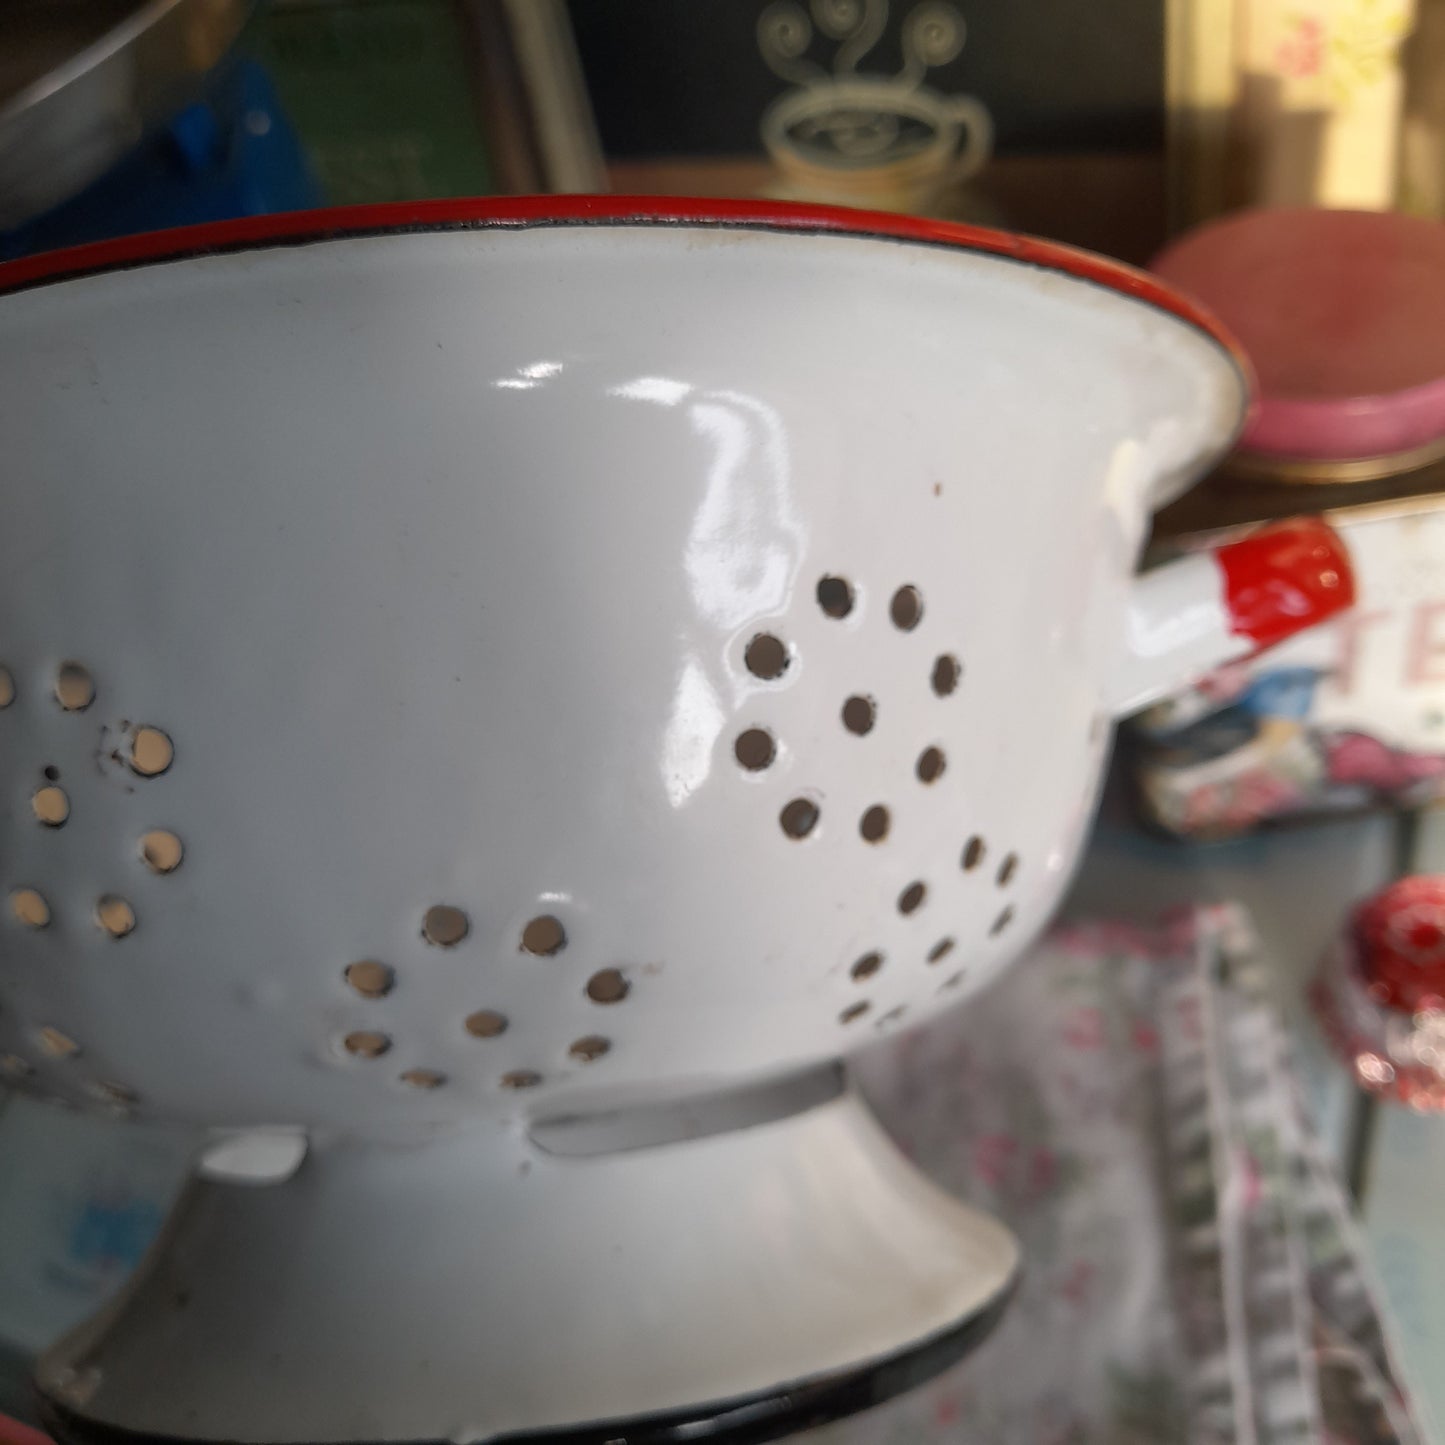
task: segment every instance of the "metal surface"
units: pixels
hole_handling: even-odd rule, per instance
[[[950,1198],[907,1167],[859,1098],[848,1092],[790,1116],[677,1144],[574,1159],[539,1151],[513,1130],[496,1126],[388,1151],[343,1144],[311,1157],[291,1181],[268,1188],[194,1183],[168,1222],[163,1257],[95,1328],[84,1329],[42,1363],[37,1381],[48,1398],[100,1424],[137,1426],[159,1436],[260,1440],[481,1440],[544,1427],[560,1431],[686,1411],[697,1424],[760,1392],[783,1395],[842,1374],[858,1374],[979,1319],[1011,1288],[1018,1248],[1003,1226]]]
[[[1129,575],[1154,489],[1206,460],[1239,414],[1240,384],[1228,357],[1191,327],[1094,287],[995,258],[855,238],[625,226],[373,237],[186,261],[21,293],[0,305],[5,427],[16,463],[3,556],[11,810],[4,820],[9,912],[0,1049],[32,1067],[40,1089],[212,1125],[282,1123],[388,1134],[526,1105],[528,1114],[701,1077],[723,1081],[835,1057],[887,1017],[916,1016],[982,986],[1043,924],[1067,877],[1104,756],[1118,677],[1129,660],[1131,705],[1193,668],[1250,649],[1222,619],[1216,569],[1193,562],[1135,589]],[[1208,612],[1208,635],[1130,623],[1146,655],[1128,658],[1129,604],[1147,618]],[[154,829],[174,833],[184,855],[168,872],[146,865],[141,842]],[[390,970],[380,998],[347,980],[357,961]],[[483,1010],[505,1017],[505,1033],[477,1037],[467,1021]],[[46,787],[65,794],[65,822],[45,826]]]
[[[253,6],[251,0],[12,0],[0,8],[0,230],[13,228],[75,195],[139,142],[147,131],[195,98],[203,79],[231,46]]]
[[[758,1087],[969,996],[1028,944],[1061,896],[1089,819],[1116,707],[1250,648],[1219,565],[1198,559],[1143,587],[1132,576],[1151,504],[1212,462],[1238,426],[1245,386],[1228,350],[1185,318],[1088,280],[1013,260],[1005,237],[915,247],[869,234],[809,233],[810,213],[759,210],[750,223],[655,217],[358,235],[222,252],[40,284],[0,301],[0,417],[12,460],[0,554],[5,780],[0,1059],[25,1088],[80,1103],[230,1130],[135,1289],[43,1365],[49,1395],[92,1423],[214,1440],[467,1439],[623,1419],[781,1389],[885,1358],[985,1311],[1011,1278],[1015,1248],[1000,1228],[940,1196],[883,1143],[851,1095],[759,1101]]]
[[[1331,486],[1372,482],[1403,475],[1429,467],[1445,459],[1445,438],[1404,452],[1386,456],[1346,459],[1319,459],[1278,457],[1260,453],[1236,452],[1215,475],[1221,484],[1246,485]]]

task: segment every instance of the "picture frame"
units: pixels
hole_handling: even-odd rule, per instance
[[[1230,201],[1234,117],[1239,93],[1237,10],[1235,0],[1165,0],[1165,88],[1166,224],[1169,235],[1175,234],[1226,210]]]
[[[329,204],[341,205],[463,195],[606,190],[606,172],[567,13],[561,0],[275,0],[254,19],[244,45],[269,70],[286,112],[300,135]]]

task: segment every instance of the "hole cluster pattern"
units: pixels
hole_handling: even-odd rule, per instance
[[[13,862],[5,859],[6,876],[0,877],[0,929],[13,929],[57,950],[55,967],[68,966],[74,945],[85,936],[105,941],[106,948],[143,934],[146,909],[165,907],[167,884],[152,896],[146,879],[174,874],[185,862],[186,848],[179,834],[156,819],[166,796],[151,789],[176,761],[176,746],[167,728],[153,721],[125,721],[114,726],[102,723],[103,767],[113,766],[135,784],[129,788],[140,820],[129,846],[118,848],[103,889],[81,894],[58,878],[39,877],[40,868],[12,874]],[[0,751],[16,756],[4,738],[9,718],[29,711],[53,739],[58,755],[94,750],[95,720],[114,706],[101,677],[83,660],[67,656],[32,674],[0,660]],[[16,1019],[25,1051],[0,1053],[0,1077],[21,1082],[45,1076],[55,1085],[66,1079],[71,1092],[113,1112],[128,1112],[144,1102],[129,1084],[110,1077],[86,1076],[86,1046],[60,1018]],[[10,826],[55,835],[51,849],[63,850],[70,839],[93,825],[93,770],[66,768],[44,755],[14,760],[19,772],[30,777]],[[120,967],[138,945],[128,943],[113,956]],[[65,856],[47,852],[31,856]]]
[[[852,995],[835,1004],[838,1022],[856,1028],[865,1017],[886,1028],[906,1018],[906,1001],[922,995],[929,979],[937,993],[958,988],[968,969],[941,967],[997,940],[1011,925],[1016,906],[1004,899],[991,909],[985,889],[1010,890],[1023,866],[1016,852],[993,853],[982,833],[960,830],[952,857],[920,858],[907,850],[908,821],[923,806],[957,809],[957,793],[948,788],[953,752],[969,707],[966,667],[954,640],[941,635],[948,622],[943,609],[930,610],[924,585],[909,579],[880,587],[838,569],[825,571],[804,596],[824,620],[824,636],[839,639],[822,674],[851,682],[832,702],[834,724],[877,796],[857,810],[831,802],[824,779],[806,776],[806,740],[790,740],[768,706],[773,692],[807,685],[807,637],[817,626],[790,627],[784,618],[745,636],[741,664],[763,686],[751,694],[731,742],[737,775],[755,785],[779,774],[771,804],[772,833],[784,848],[807,850],[830,838],[840,847],[863,846],[875,862],[928,867],[926,877],[884,872],[873,912],[879,921],[877,942],[832,963],[832,969]],[[893,645],[905,645],[918,660],[916,685],[906,695],[870,672],[868,649]],[[886,746],[899,747],[896,730],[889,745],[878,741],[894,708],[915,734],[907,762],[883,774],[876,760]],[[986,922],[963,926],[982,911]]]
[[[422,909],[418,931],[424,952],[407,961],[362,957],[342,966],[339,977],[343,992],[355,1004],[354,1020],[337,1035],[332,1058],[355,1066],[363,1074],[377,1074],[379,1061],[405,1060],[389,1074],[401,1088],[430,1094],[453,1084],[460,1073],[477,1071],[497,1089],[508,1092],[536,1090],[566,1073],[595,1064],[613,1052],[614,1041],[603,1032],[586,1032],[558,1039],[545,1058],[536,1056],[536,1045],[527,1045],[533,1056],[520,1061],[511,1056],[513,1016],[495,1003],[477,998],[454,1019],[442,1020],[442,1030],[450,1033],[449,1056],[466,1060],[449,1070],[435,1060],[412,1062],[407,1058],[410,1042],[393,1023],[389,1003],[413,987],[427,988],[427,949],[477,952],[479,963],[473,994],[505,988],[505,968],[496,969],[495,941],[481,937],[469,908],[439,901]],[[579,971],[571,956],[578,953],[564,919],[554,912],[541,910],[525,921],[500,947],[509,964],[519,969],[551,969],[565,986],[574,987],[585,1008],[607,1009],[626,1001],[632,989],[631,970],[611,965]]]
[[[904,856],[908,818],[920,808],[950,808],[950,754],[969,701],[964,663],[946,635],[944,609],[929,610],[924,588],[911,580],[878,590],[837,570],[820,575],[807,600],[845,651],[865,635],[874,646],[905,645],[915,659],[917,687],[905,698],[870,674],[867,648],[856,645],[845,669],[823,668],[818,675],[845,679],[823,709],[840,742],[876,786],[877,798],[846,810],[830,802],[825,781],[806,778],[807,756],[768,715],[768,695],[811,683],[799,644],[782,621],[746,637],[742,665],[759,684],[730,739],[735,775],[758,788],[774,845],[819,859],[818,844],[862,849],[879,868],[878,939],[857,940],[847,956],[829,964],[846,993],[831,1004],[840,1025],[881,1027],[901,1020],[921,974],[943,989],[956,988],[967,972],[938,965],[1009,929],[1015,904],[1000,896],[982,941],[960,927],[953,900],[965,889],[972,911],[980,888],[1010,891],[1024,866],[1015,852],[994,850],[982,835],[961,830],[954,859],[927,860],[929,873],[890,872],[892,855]],[[330,963],[347,1014],[332,1036],[333,1063],[403,1089],[429,1094],[474,1071],[499,1091],[532,1091],[579,1069],[605,1068],[617,1045],[602,1027],[609,1011],[627,1003],[644,971],[587,955],[563,914],[540,907],[501,941],[461,902],[433,901],[418,909],[414,950],[403,957],[362,956]],[[151,807],[155,782],[185,764],[168,729],[155,722],[123,722],[110,732],[119,744],[108,756],[132,778],[139,823],[103,891],[77,898],[41,876],[0,879],[6,909],[1,925],[43,940],[87,928],[121,964],[144,948],[147,911],[164,905],[165,879],[185,868],[190,843]],[[90,727],[107,714],[106,684],[82,661],[65,658],[39,677],[0,662],[0,747],[6,716],[27,708],[48,709],[53,728]],[[527,1043],[506,997],[486,996],[503,981],[489,969],[496,953],[518,968],[547,969],[596,1017],[598,1028],[572,1025],[544,1044]],[[472,950],[480,959],[473,996],[437,1027],[450,1033],[432,1042],[409,1037],[393,1005],[414,987],[425,988],[429,958]],[[46,757],[33,758],[17,824],[63,840],[87,824],[87,782]],[[71,1036],[63,1019],[23,1020],[27,1045],[0,1055],[4,1077],[16,1080],[86,1065],[85,1040]],[[93,1100],[126,1110],[142,1102],[124,1081],[90,1076],[82,1085]],[[885,775],[873,760],[886,747],[890,710],[917,734]],[[441,1056],[416,1057],[430,1046]]]

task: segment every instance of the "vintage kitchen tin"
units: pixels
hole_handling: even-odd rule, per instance
[[[1259,402],[1235,454],[1206,482],[1156,517],[1155,544],[1161,554],[1190,549],[1230,531],[1306,508],[1326,510],[1347,538],[1357,566],[1358,605],[1352,613],[1261,657],[1218,671],[1134,720],[1132,762],[1143,812],[1150,822],[1180,837],[1225,837],[1267,822],[1377,806],[1418,806],[1445,796],[1445,224],[1395,215],[1294,209],[1245,211],[1187,234],[1158,257],[1154,269],[1199,297],[1240,336],[1259,376]]]

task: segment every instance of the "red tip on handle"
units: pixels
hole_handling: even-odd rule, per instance
[[[1355,597],[1354,577],[1348,554],[1340,536],[1322,520],[1307,517],[1263,527],[1241,540],[1219,549],[1215,554],[1224,579],[1226,605],[1233,634],[1249,638],[1260,649],[1267,648],[1354,605]]]

